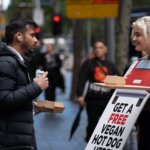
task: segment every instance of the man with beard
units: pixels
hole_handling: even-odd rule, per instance
[[[38,41],[36,37],[35,28],[37,27],[35,23],[29,20],[19,18],[21,19],[14,19],[10,21],[5,30],[5,34],[6,44],[1,44],[0,51],[0,93],[0,149],[15,150],[37,150],[34,132],[33,123],[33,111],[32,100],[36,98],[40,93],[48,87],[48,83],[47,72],[45,72],[40,78],[35,78],[31,82],[28,72],[28,68],[23,57],[27,54],[32,51],[33,53],[34,48],[37,44]]]

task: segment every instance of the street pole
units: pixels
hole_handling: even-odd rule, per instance
[[[60,1],[59,0],[55,0],[53,4],[54,4],[54,14],[59,14],[60,12],[60,4],[59,6]],[[59,48],[58,37],[56,36],[54,37],[55,41],[55,51],[58,52],[59,52]]]
[[[89,58],[90,53],[91,43],[91,19],[88,19],[87,22],[87,55]]]
[[[54,13],[60,13],[60,4],[59,6],[60,1],[59,0],[55,0],[54,3]]]
[[[107,40],[106,38],[108,50],[108,55],[107,55],[109,59],[110,60],[115,63],[115,20],[112,18],[108,18],[110,19],[106,19],[106,36]]]

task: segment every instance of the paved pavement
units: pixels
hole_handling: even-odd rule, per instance
[[[37,140],[38,150],[63,150],[61,149],[68,150],[84,150],[87,144],[84,140],[85,136],[85,128],[87,123],[85,110],[82,112],[80,124],[71,141],[69,141],[69,135],[71,126],[77,112],[78,112],[78,108],[77,104],[69,100],[70,87],[71,79],[71,73],[69,72],[65,72],[66,76],[66,91],[64,95],[60,90],[57,90],[57,101],[62,102],[64,103],[65,107],[65,109],[63,113],[40,113],[36,115],[35,115],[34,119],[35,121],[34,125],[35,125],[36,138]],[[43,93],[37,98],[41,100],[44,99]]]
[[[78,110],[78,105],[70,100],[69,99],[71,79],[72,77],[70,72],[64,72],[65,74],[66,87],[66,91],[64,95],[60,90],[57,90],[57,101],[62,102],[64,103],[65,107],[65,109],[63,113],[40,113],[34,116],[35,124],[35,128],[38,150],[84,150],[87,144],[84,140],[85,136],[85,131],[87,123],[87,118],[85,110],[82,112],[80,124],[71,141],[69,141],[69,135],[71,126],[76,114],[77,114]],[[132,134],[130,134],[129,138],[125,146],[124,150],[137,150],[136,132],[133,128]],[[37,98],[40,100],[44,99],[43,93]]]

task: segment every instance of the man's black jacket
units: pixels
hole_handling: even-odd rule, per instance
[[[35,83],[34,82],[30,83],[29,81],[27,67],[18,57],[18,56],[11,51],[7,47],[5,44],[1,44],[0,51],[0,150],[18,150],[29,149],[27,150],[33,149],[34,143],[33,117],[32,100],[36,98],[42,91],[39,86]]]

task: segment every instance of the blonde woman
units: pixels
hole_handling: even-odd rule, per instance
[[[150,57],[150,16],[145,16],[138,19],[134,22],[133,22],[132,26],[132,30],[131,37],[132,43],[135,47],[135,50],[141,52],[146,52],[147,56],[143,57],[145,58],[142,58],[148,60]],[[139,131],[139,135],[138,150],[150,150],[150,120],[149,122],[150,114],[150,100],[148,100],[146,105],[145,107],[141,113],[138,119]],[[148,62],[145,67],[148,69],[150,69],[150,61],[146,61]]]

